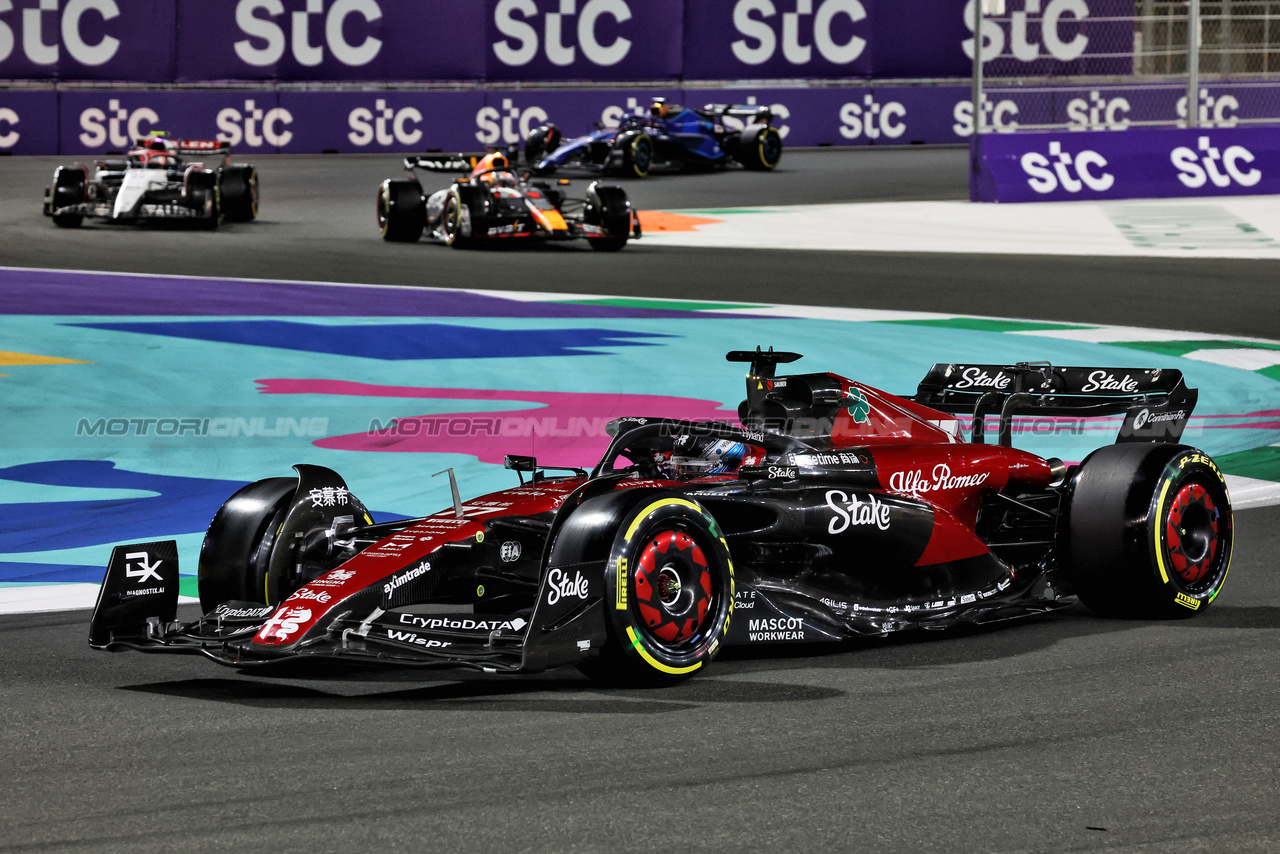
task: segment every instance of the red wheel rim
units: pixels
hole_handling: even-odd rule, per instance
[[[1169,507],[1165,522],[1165,539],[1172,567],[1180,579],[1189,584],[1195,584],[1204,580],[1220,551],[1219,512],[1210,494],[1200,483],[1187,483],[1179,489]]]
[[[714,617],[712,605],[713,578],[704,551],[690,535],[678,529],[667,529],[655,533],[644,544],[636,562],[635,583],[636,605],[646,632],[663,645],[674,648],[700,636]]]

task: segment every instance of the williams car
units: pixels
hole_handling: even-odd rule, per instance
[[[770,171],[780,163],[783,147],[781,132],[771,125],[773,118],[770,108],[752,105],[709,104],[697,111],[659,98],[654,101],[647,116],[625,116],[617,127],[598,126],[594,132],[565,141],[559,128],[550,122],[531,131],[525,142],[525,159],[536,174],[548,175],[565,166],[593,169],[620,176],[644,178],[655,168],[705,169],[739,164],[749,170]]]

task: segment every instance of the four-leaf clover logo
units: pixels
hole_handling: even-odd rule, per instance
[[[848,395],[851,400],[848,407],[848,412],[855,422],[860,424],[868,421],[870,412],[870,403],[861,389],[855,386],[849,389]]]

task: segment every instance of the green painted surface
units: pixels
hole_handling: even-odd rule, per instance
[[[1112,345],[1158,353],[1170,356],[1182,356],[1188,353],[1199,350],[1230,349],[1249,349],[1280,350],[1280,345],[1229,340],[1214,340],[1180,341],[1167,341],[1110,342]],[[1280,379],[1280,375],[1274,378]]]
[[[179,595],[184,596],[198,598],[198,576],[180,576],[179,581]]]
[[[1223,472],[1244,477],[1280,482],[1280,446],[1267,446],[1250,450],[1227,454],[1214,458]]]

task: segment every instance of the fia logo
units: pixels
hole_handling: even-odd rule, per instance
[[[782,55],[786,62],[792,65],[807,65],[814,59],[814,49],[826,61],[836,65],[845,65],[853,62],[865,51],[867,40],[851,34],[845,42],[836,42],[835,34],[866,19],[867,13],[860,0],[793,0],[776,4],[771,0],[737,0],[733,12],[733,25],[741,38],[730,44],[734,57],[746,65],[760,65],[773,59],[778,49],[779,37],[774,20],[778,17],[779,9],[791,5],[795,11],[785,11],[780,14]],[[806,34],[811,38],[811,44],[801,41]],[[847,19],[836,24],[837,17]]]
[[[1067,63],[1083,55],[1089,43],[1089,38],[1079,31],[1070,41],[1064,41],[1060,30],[1065,17],[1081,21],[1089,17],[1089,8],[1084,0],[1052,0],[1045,6],[1040,22],[1040,43],[1031,38],[1028,32],[1028,17],[1041,15],[1041,0],[1023,0],[1024,9],[1010,14],[1008,43],[1012,57],[1026,64],[1040,58],[1041,41],[1050,58]],[[1000,21],[986,17],[982,22],[982,55],[984,64],[1005,52],[1006,34]],[[963,19],[969,32],[973,32],[974,0],[968,0],[963,13]],[[970,37],[961,43],[966,56],[972,59],[974,55],[974,39]]]
[[[557,12],[545,12],[541,42],[545,57],[554,65],[562,67],[573,65],[577,60],[577,48],[589,63],[599,66],[613,66],[625,59],[633,43],[618,33],[607,45],[599,40],[597,31],[617,33],[633,16],[626,0],[589,0],[578,10],[578,0],[558,0]],[[492,43],[493,54],[505,65],[515,67],[527,65],[538,56],[540,44],[538,29],[530,22],[540,14],[536,0],[499,0],[494,11],[494,27],[506,38]],[[566,44],[566,34],[571,41]]]
[[[142,552],[126,553],[125,558],[125,566],[126,576],[132,579],[138,584],[142,584],[151,579],[162,583],[163,579],[157,571],[164,560],[157,559],[154,563],[150,563],[150,556],[146,551]],[[137,569],[131,566],[131,561],[137,561]]]
[[[1243,169],[1240,163],[1249,164],[1255,160],[1254,155],[1242,145],[1231,145],[1222,151],[1211,145],[1209,136],[1199,136],[1195,150],[1185,146],[1174,148],[1170,155],[1171,162],[1178,171],[1177,179],[1189,189],[1197,189],[1210,182],[1217,188],[1228,188],[1233,182],[1245,187],[1255,186],[1262,179],[1262,171],[1256,168]],[[1222,170],[1217,167],[1220,161]]]
[[[1113,175],[1100,170],[1107,165],[1107,160],[1095,151],[1084,149],[1074,155],[1062,150],[1061,142],[1054,140],[1049,143],[1049,158],[1035,151],[1024,153],[1020,159],[1021,168],[1029,177],[1027,183],[1037,193],[1048,194],[1060,187],[1065,191],[1072,194],[1081,192],[1085,187],[1097,192],[1104,192],[1113,186],[1115,179]],[[1091,169],[1098,169],[1096,175]]]
[[[906,117],[906,109],[900,102],[892,101],[882,104],[876,102],[873,95],[869,93],[863,96],[863,103],[850,102],[843,105],[840,110],[841,126],[838,131],[844,138],[852,140],[864,136],[868,139],[876,139],[880,137],[895,138],[902,136],[906,129],[905,123],[897,120]]]
[[[501,560],[508,563],[517,561],[520,557],[522,553],[522,548],[520,543],[516,541],[507,541],[502,544],[500,551]]]

